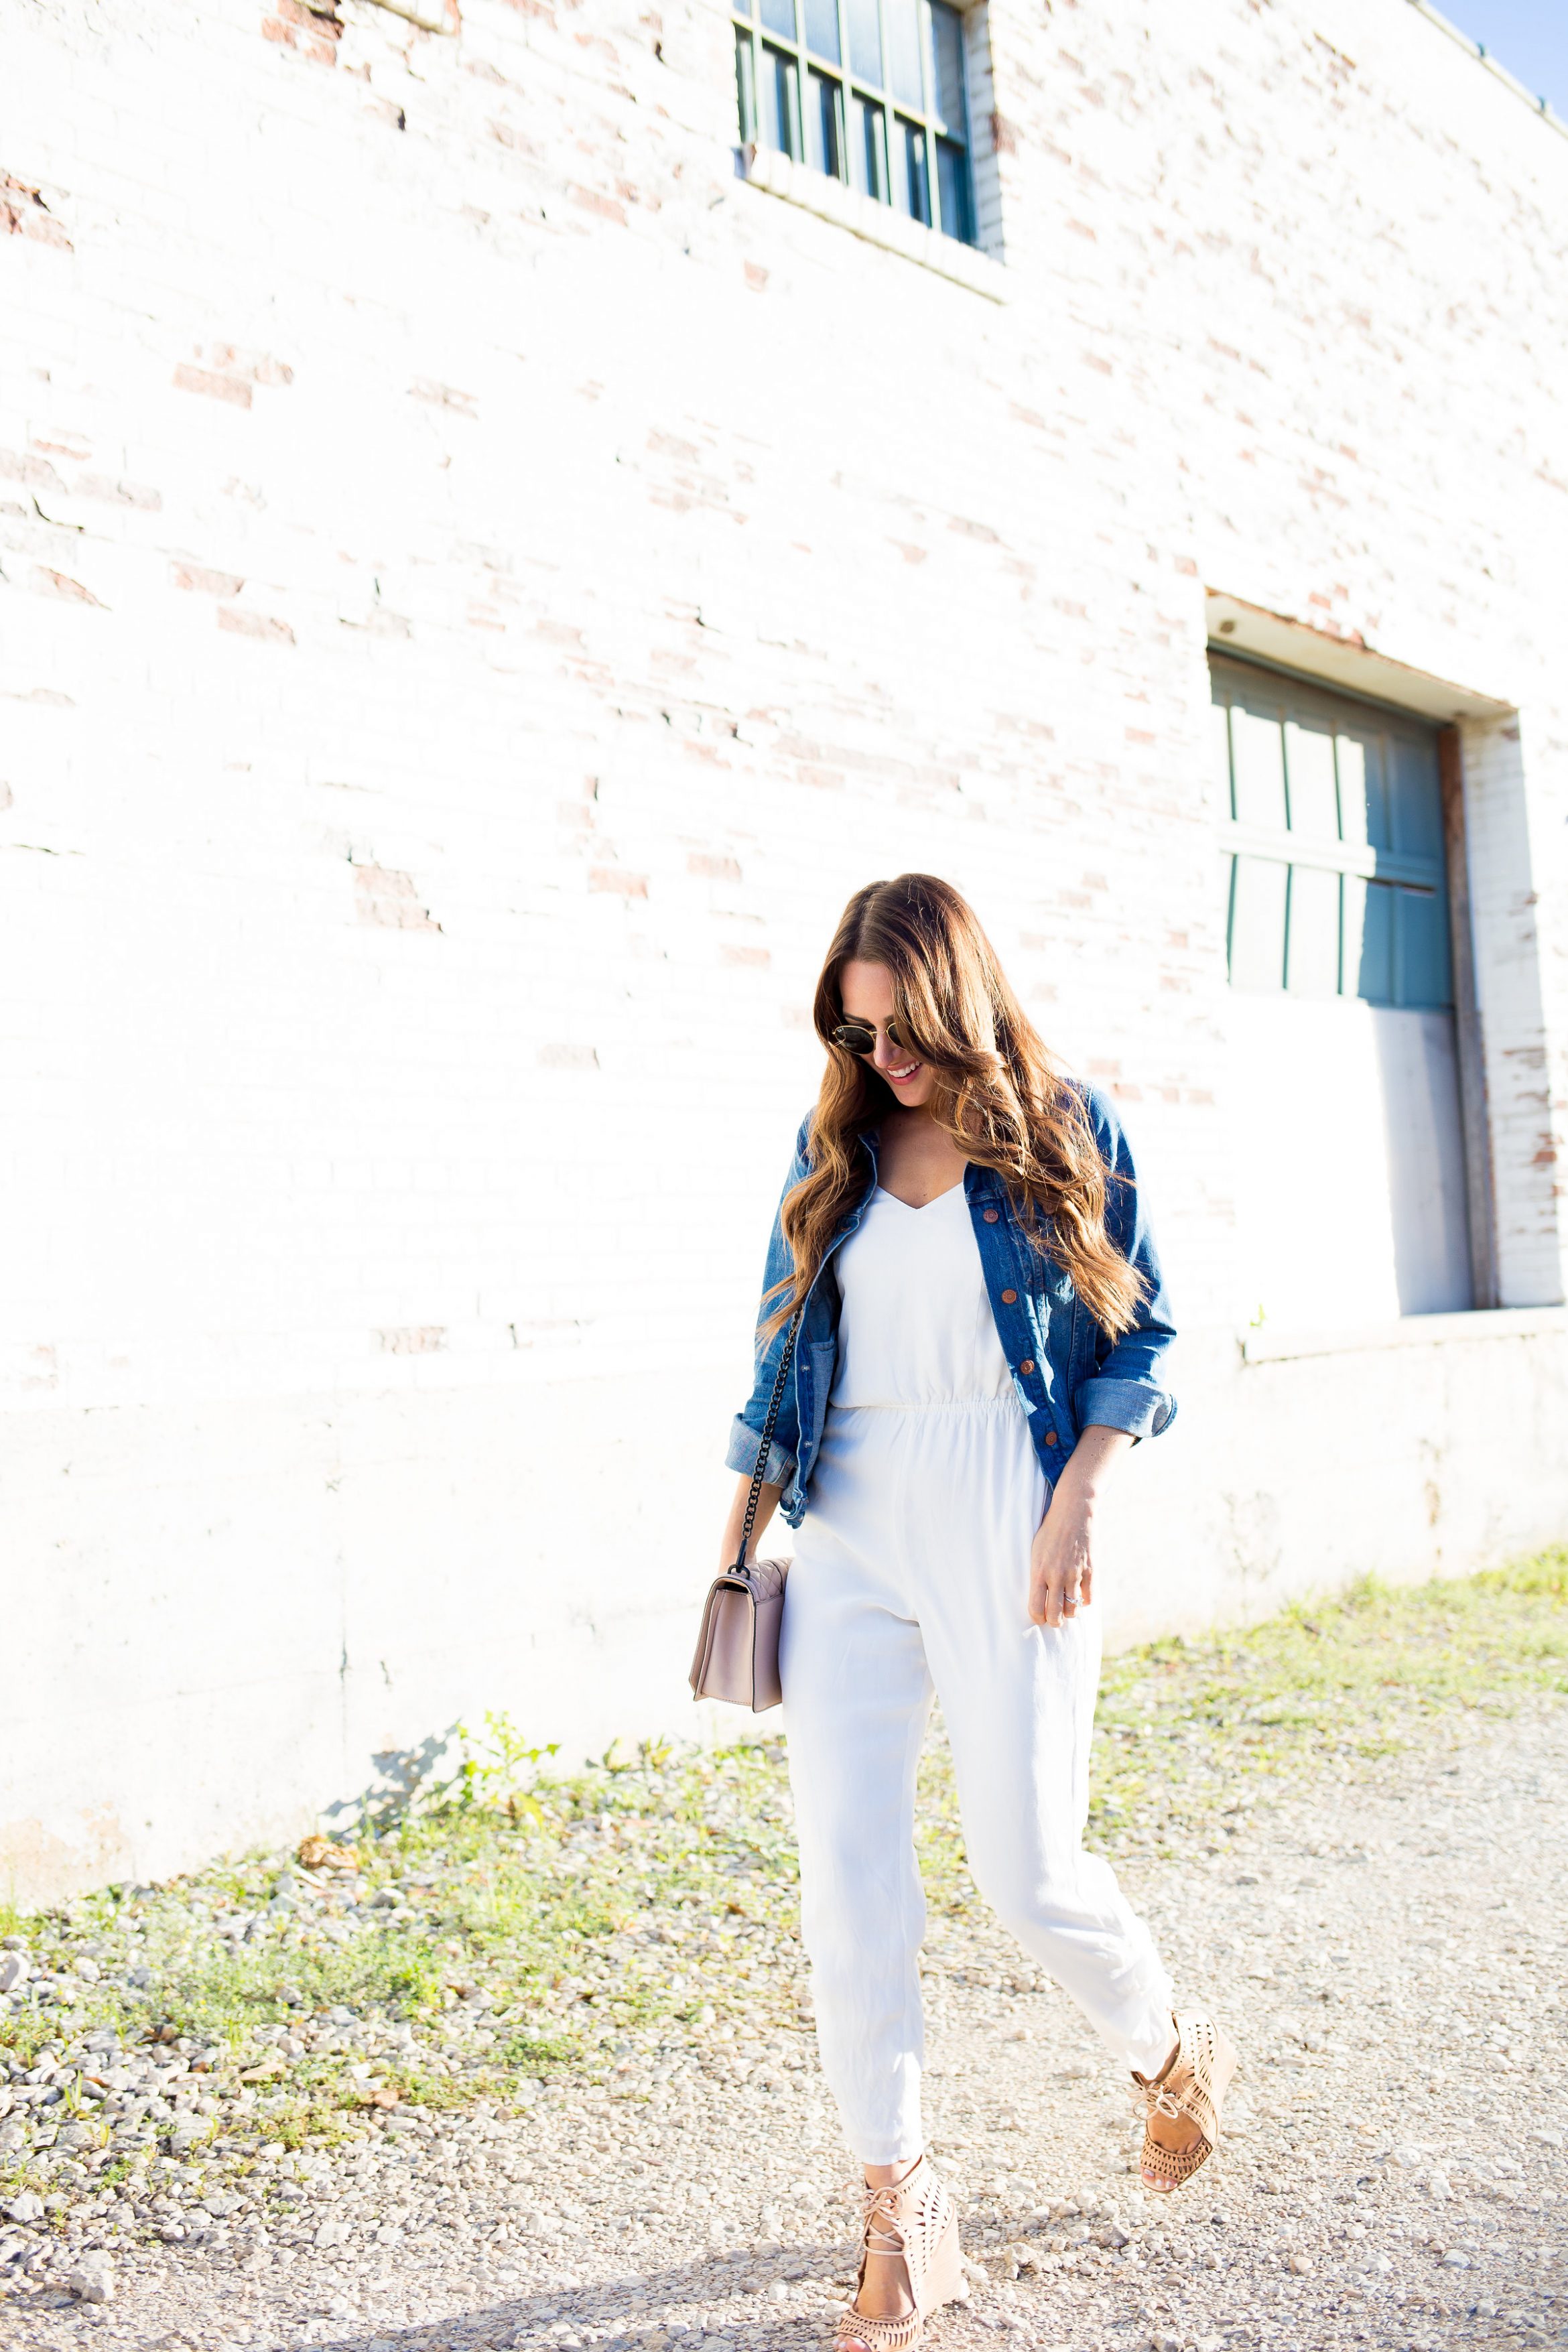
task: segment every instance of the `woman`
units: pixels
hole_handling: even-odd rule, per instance
[[[800,1321],[752,1543],[778,1507],[799,1534],[788,1583],[780,1662],[801,1858],[803,1936],[811,1959],[822,2063],[866,2175],[867,2200],[859,2291],[837,2327],[841,2352],[909,2352],[928,2314],[959,2290],[960,2257],[954,2209],[923,2154],[919,2106],[922,2034],[917,1958],[925,1916],[913,1847],[914,1772],[934,1691],[949,1732],[970,1864],[980,1890],[1129,2066],[1147,2118],[1142,2177],[1158,2191],[1187,2180],[1210,2154],[1235,2055],[1206,2017],[1173,2017],[1166,1969],[1106,1862],[1081,1848],[1100,1644],[1092,1603],[1096,1503],[1120,1457],[1173,1417],[1159,1369],[1173,1332],[1126,1143],[1109,1104],[1064,1077],[1028,1023],[970,908],[948,884],[912,874],[859,890],[847,908],[817,984],[814,1018],[828,1055],[817,1106],[802,1129],[768,1255],[754,1390],[727,1457],[741,1476],[721,1556],[733,1562],[778,1367],[797,1310]]]

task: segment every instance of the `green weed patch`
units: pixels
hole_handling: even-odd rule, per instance
[[[561,2074],[631,2082],[658,2050],[710,2041],[716,2023],[742,2010],[756,2024],[794,2019],[804,1989],[786,1763],[778,1739],[705,1755],[656,1744],[561,1777],[503,1721],[492,1718],[450,1791],[426,1811],[360,1832],[347,1869],[305,1869],[289,1856],[254,1854],[163,1885],[112,1888],[40,1914],[0,1913],[0,1930],[26,1949],[31,1973],[0,2012],[0,2055],[9,2062],[12,2105],[0,2118],[0,2185],[32,2183],[89,2162],[112,2179],[170,2147],[195,2159],[331,2143],[400,2108],[424,2114],[529,2097],[539,2081]],[[1560,1549],[1501,1572],[1399,1591],[1370,1583],[1237,1633],[1155,1643],[1107,1663],[1097,1725],[1090,1836],[1115,1857],[1173,1852],[1282,1790],[1329,1772],[1350,1777],[1447,1720],[1503,1713],[1528,1698],[1568,1692],[1568,1550]],[[974,1903],[947,1751],[935,1738],[922,1764],[917,1841],[932,1912],[961,1917]],[[46,2101],[22,2080],[42,2070]]]

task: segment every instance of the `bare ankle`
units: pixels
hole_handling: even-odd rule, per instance
[[[885,2165],[866,2164],[863,2168],[866,2185],[869,2189],[879,2189],[897,2185],[909,2177],[921,2160],[917,2157]]]

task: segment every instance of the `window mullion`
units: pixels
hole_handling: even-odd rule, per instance
[[[1338,992],[1342,997],[1355,994],[1355,990],[1350,982],[1348,972],[1347,931],[1347,891],[1351,878],[1342,871],[1339,880],[1339,910]]]
[[[889,161],[886,105],[877,101],[874,105],[872,116],[872,142],[878,184],[875,193],[879,200],[890,207],[892,200],[891,165]]]
[[[806,163],[805,131],[805,108],[809,100],[809,75],[803,45],[797,42],[790,51],[794,70],[787,78],[787,101],[790,120],[785,132],[792,160],[803,165]]]
[[[1228,858],[1229,871],[1227,885],[1226,939],[1227,975],[1232,966],[1235,957],[1235,936],[1239,859],[1234,854]]]
[[[942,231],[941,195],[935,131],[936,114],[933,37],[928,0],[915,0],[924,113],[923,136],[925,148],[930,226],[937,233]]]
[[[1220,829],[1225,845],[1231,853],[1258,856],[1420,889],[1442,888],[1446,877],[1440,861],[1377,848],[1369,844],[1342,840],[1338,842],[1230,820],[1221,821]]]
[[[1291,967],[1291,933],[1294,891],[1294,866],[1287,865],[1283,929],[1283,952],[1277,983],[1281,990],[1287,989]]]
[[[887,202],[893,206],[894,161],[892,149],[893,123],[890,81],[890,57],[888,0],[877,0],[879,35],[879,85],[883,131],[883,160],[887,181]]]
[[[758,144],[758,124],[754,36],[748,27],[737,42],[741,142],[743,147]]]
[[[852,67],[847,0],[836,0],[840,69],[837,102],[840,131],[840,152],[841,175],[845,184],[853,185],[854,180],[849,146],[854,117],[850,90]]]

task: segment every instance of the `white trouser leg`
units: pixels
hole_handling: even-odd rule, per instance
[[[782,1649],[789,1760],[800,1853],[803,1940],[811,1961],[820,2054],[851,2146],[864,2164],[892,2164],[921,2154],[920,2082],[924,2043],[917,1958],[927,1916],[912,1843],[916,1766],[929,1716],[931,1692],[918,1626],[894,1612],[845,1559],[833,1565],[797,1559],[790,1582]]]
[[[1019,1941],[1069,1995],[1122,2063],[1145,2074],[1158,2074],[1173,2046],[1170,1980],[1146,1926],[1124,1897],[1110,1865],[1080,1843],[1088,1812],[1089,1746],[1101,1651],[1098,1612],[1092,1607],[1059,1629],[977,1622],[977,1612],[940,1609],[927,1612],[922,1629],[952,1745],[969,1863],[980,1890]]]
[[[933,1683],[950,1731],[970,1863],[982,1891],[1028,1951],[1058,1979],[1126,2065],[1156,2074],[1171,2048],[1170,1982],[1149,1935],[1102,1859],[1084,1853],[1089,1754],[1100,1652],[1097,1612],[1056,1632],[1031,1626],[1027,1615],[1028,1549],[1046,1491],[1021,1421],[1005,1412],[833,1415],[788,1591],[783,1652],[786,1729],[801,1854],[803,1935],[811,1958],[823,2063],[854,2148],[865,2163],[896,2163],[920,2152],[919,2075],[923,2053],[917,1957],[925,1920],[912,1843],[914,1776]]]

